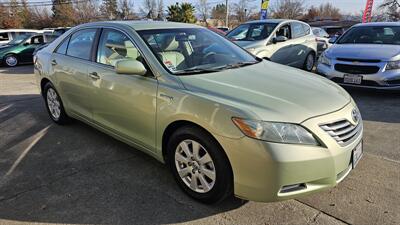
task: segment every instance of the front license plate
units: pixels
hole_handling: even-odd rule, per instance
[[[345,74],[344,77],[343,83],[344,81],[344,83],[357,84],[361,84],[362,80],[362,75],[349,74]]]
[[[352,164],[353,169],[355,168],[359,161],[362,158],[363,152],[362,140],[356,147],[353,151],[352,154]]]

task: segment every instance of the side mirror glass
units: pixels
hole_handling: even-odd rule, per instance
[[[124,59],[116,62],[115,67],[116,73],[121,74],[126,74],[139,75],[144,76],[147,72],[147,71],[144,65],[139,61],[131,59]]]
[[[329,43],[334,44],[336,42],[337,38],[336,35],[335,37],[331,37],[329,40]]]
[[[276,36],[278,37],[274,37],[272,40],[272,41],[274,44],[280,42],[284,42],[288,40],[288,38],[284,36]]]

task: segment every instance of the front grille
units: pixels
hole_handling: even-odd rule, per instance
[[[356,125],[351,124],[348,120],[343,119],[335,122],[323,124],[319,126],[325,131],[341,145],[345,145],[356,137],[358,136],[362,129],[362,123],[361,121]]]
[[[352,74],[374,74],[378,72],[380,68],[377,66],[359,65],[338,64],[335,64],[335,70],[340,72]]]
[[[353,62],[361,62],[374,63],[378,63],[382,61],[378,59],[363,59],[347,58],[335,58],[340,61]]]

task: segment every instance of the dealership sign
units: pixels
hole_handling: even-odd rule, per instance
[[[269,4],[269,0],[261,0],[261,14],[260,19],[263,20],[267,19],[267,11]]]

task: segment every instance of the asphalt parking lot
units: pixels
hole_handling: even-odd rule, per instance
[[[263,203],[249,202],[231,198],[218,205],[208,206],[195,202],[180,191],[165,166],[148,156],[80,122],[76,122],[67,126],[59,126],[52,123],[48,117],[44,104],[35,85],[32,66],[22,66],[14,68],[0,67],[0,224],[42,223],[47,224],[172,224],[180,223],[197,224],[400,224],[400,94],[355,90],[349,90],[361,110],[364,121],[364,156],[354,171],[334,189],[299,199],[273,203]]]

